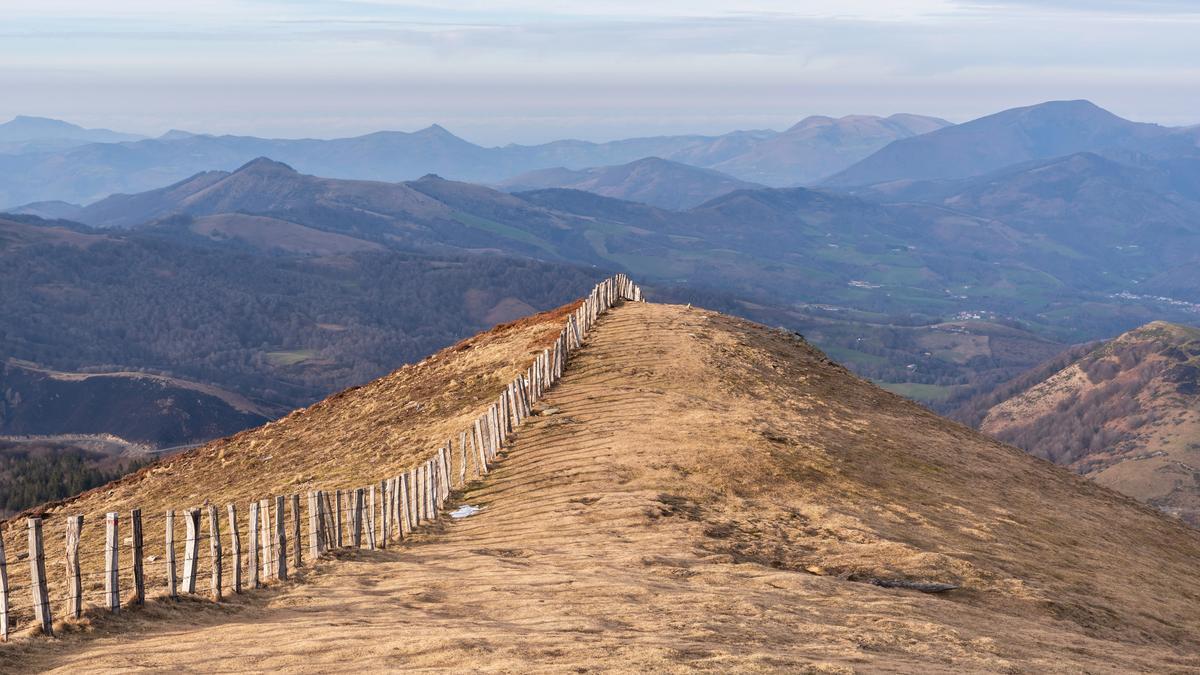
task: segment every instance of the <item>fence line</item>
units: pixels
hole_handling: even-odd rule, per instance
[[[307,491],[308,559],[313,562],[348,543],[352,548],[386,548],[389,540],[402,541],[424,525],[436,521],[453,491],[487,475],[490,465],[511,441],[512,434],[533,412],[533,405],[562,377],[569,355],[580,347],[596,320],[621,300],[644,302],[640,287],[622,273],[599,282],[566,320],[552,346],[541,351],[459,435],[457,455],[451,437],[411,469],[349,489]],[[236,594],[242,590],[242,556],[246,558],[247,586],[259,589],[267,580],[288,580],[290,553],[293,571],[304,567],[300,493],[250,500],[247,512],[247,547],[242,549],[236,504],[226,505],[229,538],[230,590]],[[176,576],[175,510],[167,510],[164,515],[143,516],[141,508],[132,508],[124,525],[119,512],[104,513],[105,533],[102,608],[114,614],[122,609],[122,571],[132,571],[132,605],[143,605],[146,591],[142,526],[144,518],[165,523],[164,580],[167,597],[179,597],[179,580]],[[33,622],[44,635],[53,635],[52,603],[48,590],[42,516],[27,518],[30,585],[10,587],[4,543],[0,536],[0,641],[6,641],[15,626],[12,601],[15,590],[31,590]],[[212,600],[221,601],[225,587],[220,507],[206,502],[207,536],[202,533],[201,508],[183,510],[185,529],[182,593],[194,596],[202,555],[199,541],[207,537]],[[99,573],[81,571],[80,540],[88,516],[67,515],[64,529],[66,588],[66,616],[80,618],[85,600],[99,591],[93,582],[85,592],[84,579],[94,580]],[[131,564],[121,567],[122,529],[128,526]]]

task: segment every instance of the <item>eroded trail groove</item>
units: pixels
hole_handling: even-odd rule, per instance
[[[359,552],[325,564],[304,582],[217,608],[173,612],[154,608],[116,619],[122,626],[20,648],[0,662],[6,670],[78,672],[139,668],[197,672],[299,671],[348,672],[417,669],[512,672],[734,670],[838,672],[1080,671],[1199,670],[1200,599],[1195,582],[1200,536],[1124,498],[941,419],[851,376],[792,336],[715,314],[677,306],[629,303],[603,318],[542,406],[556,408],[528,420],[491,474],[454,499],[483,509],[385,551]],[[941,582],[963,587],[939,596],[873,585],[871,579]]]

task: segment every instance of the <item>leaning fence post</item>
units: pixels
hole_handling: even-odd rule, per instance
[[[235,594],[240,594],[242,590],[241,559],[241,544],[237,516],[236,507],[234,503],[230,503],[227,507],[230,530],[231,558],[230,564],[231,568],[231,583],[232,589]]]
[[[27,520],[28,531],[29,557],[31,572],[31,586],[35,616],[43,634],[48,635],[53,635],[51,607],[49,601],[45,571],[45,563],[43,542],[42,517],[32,517]]]
[[[173,510],[167,510],[165,514],[165,542],[166,584],[168,597],[173,598],[177,597],[176,555],[175,550],[174,527],[174,516],[175,514]]]
[[[72,618],[79,619],[82,615],[82,594],[81,571],[79,563],[79,546],[84,518],[82,515],[67,516],[66,523],[66,565],[68,589],[68,615]],[[0,561],[0,566],[4,565]]]
[[[287,540],[285,516],[285,500],[281,494],[275,497],[275,543],[274,550],[276,570],[276,578],[280,580],[288,580],[287,556]]]
[[[9,588],[7,572],[7,565],[3,539],[0,535],[0,641],[7,641],[10,628],[9,595]]]
[[[145,601],[144,560],[142,522],[142,516],[140,508],[133,508],[130,513],[131,539],[131,553],[133,557],[132,566],[135,596],[134,600],[136,605],[141,606]]]
[[[301,511],[299,494],[296,493],[291,496],[292,529],[294,568],[298,571],[303,565],[303,558],[301,540]]]
[[[248,509],[248,537],[247,560],[248,586],[255,589],[260,587],[259,550],[260,531],[259,526],[259,502],[255,500],[250,502]]]
[[[186,538],[185,542],[184,563],[183,591],[186,595],[195,593],[198,570],[199,538],[200,522],[200,509],[192,508],[185,511]]]
[[[212,561],[211,588],[212,597],[214,601],[221,601],[223,597],[222,568],[222,549],[220,538],[219,512],[215,505],[209,505],[208,510],[210,537],[210,557]]]
[[[106,516],[105,581],[105,589],[106,605],[111,612],[119,612],[121,602],[119,584],[119,512],[108,512]]]

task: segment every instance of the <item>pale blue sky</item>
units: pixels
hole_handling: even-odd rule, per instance
[[[161,133],[169,128],[276,136],[340,136],[381,129],[411,130],[437,122],[468,139],[487,144],[542,141],[560,137],[602,139],[660,133],[716,133],[739,128],[783,128],[810,114],[917,112],[959,121],[1007,107],[1058,98],[1086,98],[1129,118],[1171,124],[1200,123],[1200,2],[1161,0],[957,0],[681,1],[540,2],[535,0],[459,1],[449,10],[427,3],[386,0],[107,0],[0,0],[0,119],[28,113],[142,133]]]

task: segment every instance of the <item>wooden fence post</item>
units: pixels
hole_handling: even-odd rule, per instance
[[[467,436],[466,431],[461,431],[459,437],[459,464],[458,481],[460,487],[465,488],[466,484],[467,454],[466,442]]]
[[[364,492],[363,488],[356,488],[353,495],[353,509],[351,515],[352,526],[351,541],[352,547],[357,549],[362,547],[364,499]]]
[[[316,491],[310,490],[307,494],[308,511],[309,517],[309,550],[310,558],[315,562],[319,557],[321,553],[319,526],[319,522],[320,514],[318,504],[318,495]]]
[[[248,537],[247,560],[248,586],[253,589],[261,587],[259,561],[260,533],[259,524],[260,518],[259,511],[260,505],[258,501],[251,501],[248,508]]]
[[[472,442],[477,452],[477,463],[478,475],[486,475],[488,472],[486,452],[483,446],[483,436],[481,426],[481,419],[477,418],[474,422],[473,427],[473,437]]]
[[[278,580],[288,580],[287,551],[287,540],[285,514],[285,499],[283,495],[277,495],[275,499],[275,544],[274,549],[275,575]]]
[[[303,562],[301,532],[301,511],[299,493],[291,495],[292,529],[294,567],[297,571],[303,567]]]
[[[42,522],[42,517],[33,517],[27,519],[30,569],[31,567],[31,587],[34,611],[36,620],[43,634],[48,636],[53,634],[53,624],[51,608],[48,595],[43,541]]]
[[[167,510],[165,514],[165,543],[166,583],[168,597],[175,599],[178,595],[177,586],[175,541],[174,534],[174,516],[175,514],[173,510]]]
[[[398,478],[398,489],[400,521],[399,526],[401,538],[411,534],[412,530],[410,502],[408,494],[408,472],[402,472]]]
[[[131,541],[131,553],[133,557],[132,565],[134,589],[135,595],[134,600],[136,605],[140,606],[144,605],[145,599],[144,558],[142,522],[142,514],[140,508],[133,508],[130,513]]]
[[[378,545],[380,549],[386,549],[389,532],[389,527],[390,523],[389,516],[389,499],[388,480],[380,480],[379,486],[380,494],[380,536],[378,539]]]
[[[186,533],[184,563],[183,590],[184,594],[195,594],[196,584],[198,573],[198,564],[201,510],[193,507],[185,512]]]
[[[273,553],[276,545],[274,534],[271,524],[271,503],[269,499],[263,499],[260,503],[259,513],[260,517],[261,557],[262,578],[264,582],[272,577],[275,571],[275,561]]]
[[[416,519],[418,526],[427,522],[429,518],[427,506],[428,502],[427,491],[428,493],[428,486],[426,472],[426,465],[423,463],[417,466],[416,471],[417,484],[416,488],[417,504],[417,517]]]
[[[9,590],[6,555],[2,536],[0,536],[0,642],[7,642],[10,629],[10,611]]]
[[[84,519],[82,515],[67,516],[66,523],[66,565],[68,589],[68,615],[72,618],[79,619],[82,615],[82,594],[81,571],[79,561],[79,547]]]
[[[106,516],[105,581],[105,594],[107,607],[112,613],[120,610],[121,601],[119,585],[119,512],[108,512]]]
[[[340,549],[343,545],[343,532],[342,517],[343,503],[342,492],[339,488],[335,494],[334,514],[335,524],[336,547]]]
[[[208,512],[210,539],[210,557],[212,561],[211,592],[213,600],[218,602],[223,599],[222,558],[222,549],[220,538],[219,512],[215,505],[208,505]]]
[[[230,531],[231,565],[231,586],[234,593],[239,595],[242,591],[241,554],[241,544],[236,507],[235,503],[230,503],[227,507]]]
[[[334,520],[337,512],[340,507],[339,503],[335,509],[332,503],[330,494],[321,492],[323,501],[322,505],[323,511],[324,544],[326,551],[335,547],[334,538]],[[340,530],[340,523],[338,527]]]
[[[376,490],[373,483],[368,489],[369,499],[367,503],[365,528],[367,536],[368,550],[376,550],[376,536],[375,532],[376,524],[375,510],[376,502]]]

